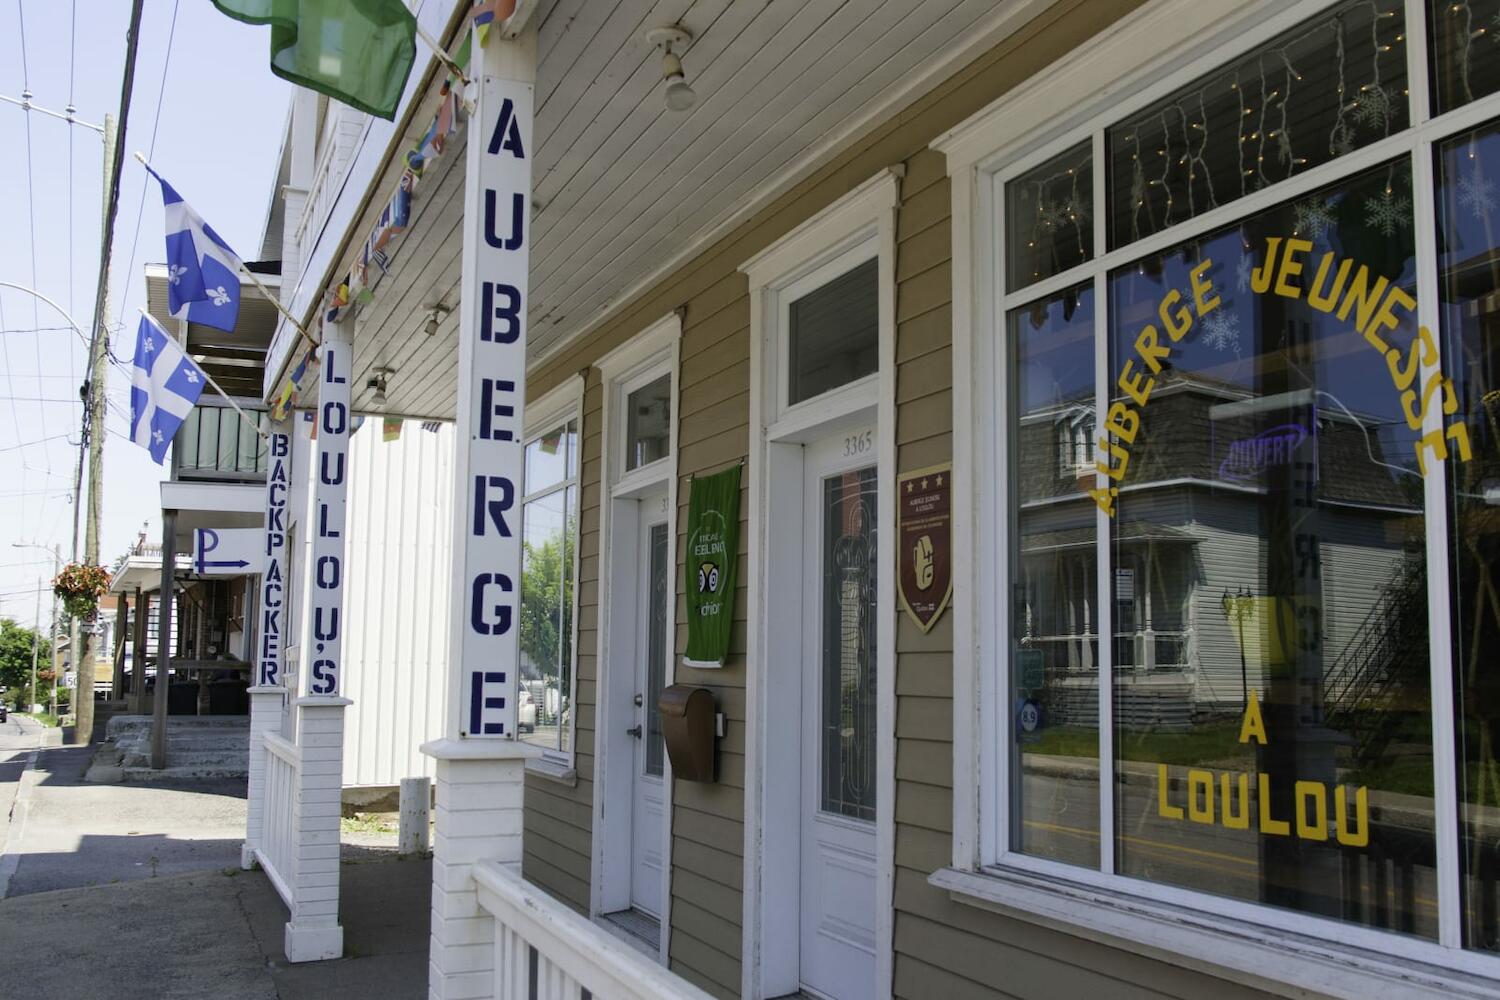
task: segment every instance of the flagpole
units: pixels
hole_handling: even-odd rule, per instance
[[[319,342],[305,329],[301,323],[281,302],[279,296],[262,283],[255,274],[248,269],[243,260],[234,255],[239,264],[240,275],[246,277],[261,291],[263,295],[298,331],[313,348],[319,346]],[[133,154],[136,159],[155,174],[154,170],[141,152],[137,151]]]
[[[465,86],[471,82],[453,57],[448,54],[444,47],[418,23],[415,27],[417,36],[430,48],[435,56],[452,71]]]
[[[202,375],[210,387],[214,389],[237,413],[247,426],[259,436],[264,439],[268,438],[267,432],[260,428],[257,422],[251,419],[245,411],[225,392],[205,369],[195,360],[188,356],[185,343],[182,347],[184,355]],[[139,314],[169,338],[171,334],[161,327],[145,310],[138,307]]]

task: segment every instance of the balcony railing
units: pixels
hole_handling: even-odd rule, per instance
[[[267,466],[266,439],[253,431],[233,408],[200,402],[189,414],[174,439],[173,479],[222,479],[243,480],[264,478]],[[264,431],[268,425],[268,417],[262,405],[255,401],[240,401],[240,405]]]

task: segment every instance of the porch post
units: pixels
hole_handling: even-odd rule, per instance
[[[130,714],[141,715],[145,713],[145,669],[149,651],[147,647],[147,627],[151,600],[149,591],[138,586],[135,590],[135,613],[132,643],[132,662],[129,710]]]
[[[250,709],[246,838],[242,847],[241,866],[248,871],[255,864],[254,851],[259,846],[263,830],[265,754],[262,735],[280,729],[285,688],[281,678],[284,581],[286,570],[286,536],[291,446],[290,428],[286,421],[272,422],[269,429],[265,525],[265,562],[260,581],[259,618],[254,638],[254,685],[249,689]]]
[[[537,42],[533,31],[505,40],[498,24],[484,47],[473,38],[474,113],[468,124],[463,232],[462,308],[458,359],[456,480],[446,737],[422,746],[437,762],[429,994],[431,1000],[493,996],[497,973],[493,919],[478,905],[473,863],[487,858],[520,867],[525,748],[515,740],[521,555],[519,523],[523,465],[522,429],[525,388],[533,96]]]
[[[296,858],[294,864],[291,915],[284,934],[287,960],[297,962],[336,958],[342,956],[342,928],[338,921],[339,879],[339,845],[344,709],[352,702],[341,696],[345,511],[348,477],[352,356],[349,323],[329,323],[323,327],[315,447],[309,472],[312,488],[308,528],[311,540],[307,610],[301,636],[302,660],[308,667],[300,672],[296,740],[300,753],[296,799],[292,805]]]

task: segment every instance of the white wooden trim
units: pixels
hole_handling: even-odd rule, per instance
[[[523,437],[528,441],[566,418],[571,411],[581,413],[585,385],[583,375],[575,373],[537,398],[527,401]]]
[[[628,785],[618,779],[616,751],[607,735],[621,728],[611,693],[614,677],[611,660],[634,667],[634,642],[626,648],[610,641],[614,631],[615,572],[625,567],[617,565],[614,501],[665,483],[668,524],[668,615],[675,628],[677,499],[677,456],[681,318],[676,312],[665,316],[595,362],[602,381],[600,528],[600,566],[596,661],[596,706],[595,771],[590,886],[590,916],[593,920],[622,907],[609,905],[619,894],[606,895],[609,881],[624,878],[626,907],[629,899],[630,859],[610,858],[608,849],[631,841],[631,837],[621,838],[607,835],[612,823],[632,823],[629,810],[609,809],[606,801],[613,794],[627,793]],[[671,378],[668,457],[624,474],[623,461],[625,422],[621,417],[629,392],[667,373]],[[662,910],[659,916],[658,959],[665,966],[669,954],[672,817],[672,780],[669,760],[663,770]],[[669,640],[664,680],[671,684],[675,651]],[[632,753],[623,766],[633,766]],[[612,647],[621,651],[612,657]]]
[[[1449,967],[1446,962],[1414,961],[1388,949],[1355,946],[1257,921],[1230,920],[1177,904],[1143,899],[1134,892],[1106,889],[1039,875],[1017,868],[979,873],[945,869],[932,874],[928,883],[949,893],[955,901],[1061,931],[1066,934],[1222,978],[1229,972],[1234,982],[1285,997],[1327,996],[1355,1000],[1399,995],[1414,1000],[1494,997],[1500,981]]]
[[[895,391],[895,230],[901,170],[884,170],[744,263],[751,301],[750,450],[748,465],[748,552],[745,578],[748,589],[746,767],[742,963],[741,995],[756,998],[797,990],[796,946],[798,921],[786,917],[801,910],[795,889],[800,860],[789,852],[802,835],[781,817],[767,830],[768,819],[781,813],[768,799],[787,785],[766,756],[775,747],[787,748],[767,727],[788,725],[784,711],[773,720],[768,701],[770,671],[779,636],[769,626],[771,548],[790,548],[783,531],[776,546],[768,529],[774,497],[801,510],[802,488],[800,442],[831,432],[849,421],[875,416],[877,423],[877,477],[881,524],[877,672],[876,968],[876,987],[888,993],[892,982],[894,852],[895,588],[886,567],[894,567]],[[784,323],[779,293],[834,261],[852,267],[872,256],[860,247],[873,243],[879,262],[879,373],[781,412],[778,386],[785,372],[778,347]],[[800,649],[800,635],[789,640]],[[792,783],[800,790],[800,771]]]

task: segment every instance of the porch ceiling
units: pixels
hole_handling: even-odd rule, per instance
[[[697,246],[818,167],[838,144],[892,113],[993,44],[1017,10],[1044,8],[1046,0],[804,0],[792,3],[719,0],[544,0],[539,17],[531,266],[530,359],[541,361],[676,265]],[[372,409],[365,384],[373,367],[389,367],[387,410],[412,416],[453,417],[456,312],[430,337],[423,332],[432,303],[457,306],[462,198],[462,152],[454,148],[420,184],[412,221],[356,335],[355,408]],[[697,101],[687,113],[665,109],[659,55],[645,40],[647,29],[677,22],[695,36],[681,57]]]

